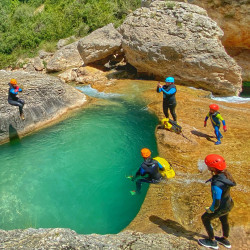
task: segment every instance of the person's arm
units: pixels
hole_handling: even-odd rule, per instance
[[[204,123],[204,127],[206,127],[208,118],[209,118],[209,113],[205,118]]]
[[[162,90],[162,84],[161,86],[160,82],[158,82],[157,87],[157,91],[159,94]]]
[[[212,192],[213,202],[211,206],[207,209],[206,209],[208,213],[211,212],[209,213],[213,212],[212,213],[219,208],[222,194],[222,189],[216,186],[212,186]]]
[[[176,88],[172,88],[168,91],[164,90],[164,88],[161,88],[161,90],[164,94],[168,95],[172,95],[172,94],[176,93]]]
[[[10,91],[10,93],[17,95],[18,93],[18,89],[11,88]]]
[[[159,169],[162,171],[164,171],[166,169],[158,162]]]
[[[217,116],[218,120],[219,119],[222,121],[224,133],[225,132],[227,131],[227,129],[225,121],[219,113]]]

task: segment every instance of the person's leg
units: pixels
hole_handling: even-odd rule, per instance
[[[226,214],[220,217],[219,218],[221,222],[222,225],[223,237],[219,237],[215,236],[215,240],[227,248],[231,248],[231,245],[227,238],[229,237],[229,227],[228,218],[228,214]]]
[[[219,130],[219,127],[218,126],[214,126],[215,131],[214,129],[214,131],[217,139],[217,142],[214,144],[218,145],[221,144],[220,137],[221,139],[221,134]]]
[[[202,216],[201,218],[204,226],[208,235],[209,239],[212,240],[214,239],[214,234],[213,227],[211,225],[211,221],[215,218],[217,218],[214,215],[214,213],[208,214],[210,213],[205,212]]]
[[[136,192],[139,193],[141,189],[142,184],[143,182],[145,183],[149,183],[153,182],[147,179],[138,179],[136,182]]]
[[[177,104],[173,104],[169,105],[170,112],[172,116],[174,121],[177,121],[177,116],[175,111],[176,105]]]
[[[19,107],[19,110],[20,114],[21,114],[23,106],[23,104],[21,102],[12,100],[10,100],[8,101],[10,105],[17,106]]]
[[[163,99],[163,112],[166,118],[169,118],[169,114],[168,111],[169,107],[167,103],[166,99]]]
[[[221,222],[222,226],[223,236],[226,238],[228,238],[229,234],[229,227],[228,218],[228,214],[227,214],[225,215],[224,215],[220,217],[219,218]]]
[[[19,110],[21,116],[23,113],[23,107],[25,103],[22,99],[18,99],[17,101],[20,105],[19,106]]]

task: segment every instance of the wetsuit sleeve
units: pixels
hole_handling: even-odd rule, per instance
[[[205,118],[205,121],[207,121],[209,117],[209,112]]]
[[[140,171],[140,175],[143,176],[147,173],[146,172],[141,166],[139,170]]]
[[[11,88],[10,91],[10,93],[17,95],[18,94],[18,90],[17,92],[14,88]]]
[[[165,169],[158,161],[158,165],[161,170],[165,170]]]
[[[172,88],[168,91],[167,91],[162,88],[161,87],[161,91],[167,95],[171,95],[175,93],[176,93],[176,88],[172,87],[174,88]]]
[[[159,94],[162,90],[162,88],[159,88],[157,85],[157,91]]]
[[[210,208],[210,210],[214,212],[215,210],[219,208],[222,194],[222,189],[216,186],[212,186],[211,188],[212,192],[213,202]]]

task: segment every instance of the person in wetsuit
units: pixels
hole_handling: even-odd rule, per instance
[[[141,154],[144,160],[140,167],[136,173],[135,177],[132,178],[132,181],[136,180],[139,176],[141,176],[145,178],[141,178],[136,181],[136,192],[135,190],[131,191],[131,194],[139,193],[143,182],[150,183],[158,183],[161,181],[162,177],[163,176],[159,173],[159,169],[163,170],[164,171],[165,170],[163,166],[158,162],[155,160],[151,158],[151,152],[148,148],[145,148],[141,149]]]
[[[219,129],[220,129],[220,121],[222,121],[223,127],[224,132],[228,131],[227,130],[226,124],[224,119],[222,117],[218,111],[219,110],[219,106],[216,104],[212,104],[209,106],[210,110],[206,117],[205,118],[204,123],[204,127],[206,127],[208,118],[210,118],[212,124],[214,128],[214,132],[216,136],[217,140],[217,142],[215,142],[215,145],[217,145],[221,144],[221,138],[223,138],[223,137]]]
[[[235,181],[231,175],[226,169],[226,163],[223,157],[216,154],[212,154],[205,157],[205,163],[208,167],[208,170],[212,172],[213,177],[206,182],[211,181],[211,189],[213,201],[211,206],[206,208],[206,212],[202,216],[202,221],[208,234],[209,239],[199,239],[198,241],[200,245],[204,246],[209,248],[218,249],[217,242],[223,245],[228,248],[231,248],[230,242],[228,240],[229,234],[229,230],[228,215],[234,205],[233,201],[230,195],[230,188],[236,185]],[[222,225],[223,237],[218,237],[214,236],[213,228],[210,222],[218,217]]]
[[[11,79],[9,85],[8,103],[11,105],[17,106],[19,107],[19,111],[21,119],[24,120],[23,107],[25,103],[22,99],[18,98],[17,96],[19,92],[22,92],[22,90],[21,88],[17,86],[17,82],[16,79]]]
[[[174,82],[175,81],[173,77],[167,77],[165,80],[166,85],[162,85],[161,86],[160,81],[157,86],[157,91],[158,93],[163,92],[163,111],[166,118],[170,118],[169,117],[168,109],[169,109],[174,121],[177,121],[177,116],[175,110],[177,104],[175,96],[177,90],[175,85]]]

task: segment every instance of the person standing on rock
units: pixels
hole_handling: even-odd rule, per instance
[[[143,182],[148,183],[158,183],[161,181],[162,177],[162,176],[159,171],[160,168],[163,172],[165,170],[163,166],[157,161],[151,158],[151,152],[148,148],[144,148],[142,149],[141,150],[141,154],[144,160],[139,169],[136,173],[135,177],[132,177],[131,180],[133,181],[137,179],[137,177],[141,176],[144,177],[145,178],[141,178],[136,181],[136,190],[130,191],[132,195],[136,195],[135,194],[140,192],[141,188]],[[147,175],[147,177],[145,177],[143,176]]]
[[[210,110],[206,117],[205,118],[204,123],[204,127],[206,127],[208,118],[210,117],[211,122],[214,128],[214,132],[216,136],[217,140],[217,142],[215,142],[215,145],[217,145],[221,144],[221,138],[223,138],[223,137],[219,130],[220,128],[220,121],[222,121],[224,133],[225,132],[227,131],[227,127],[226,126],[225,121],[222,117],[218,111],[219,110],[219,106],[216,104],[212,104],[209,106]]]
[[[211,181],[211,189],[213,201],[211,206],[205,208],[206,212],[202,216],[202,221],[208,234],[209,239],[199,239],[198,241],[200,245],[204,246],[209,248],[218,249],[218,242],[227,248],[231,248],[231,245],[227,238],[229,237],[229,230],[228,215],[234,205],[233,201],[230,195],[230,188],[236,185],[236,183],[230,173],[226,169],[226,163],[223,157],[219,155],[215,154],[211,154],[206,156],[205,163],[213,177],[206,182]],[[222,225],[223,237],[218,237],[214,236],[213,228],[210,222],[218,217]]]
[[[175,109],[177,104],[175,96],[177,90],[175,85],[174,83],[175,79],[172,77],[167,77],[165,80],[166,85],[161,85],[158,81],[157,90],[158,93],[163,92],[163,111],[166,118],[169,118],[168,108],[169,109],[174,121],[176,122],[177,120],[177,116],[175,112]]]
[[[9,85],[10,86],[9,90],[8,99],[8,103],[11,105],[18,106],[19,108],[20,116],[22,120],[24,120],[23,107],[25,103],[22,99],[18,98],[17,95],[20,92],[22,92],[22,90],[17,84],[17,80],[15,79],[11,79]]]

